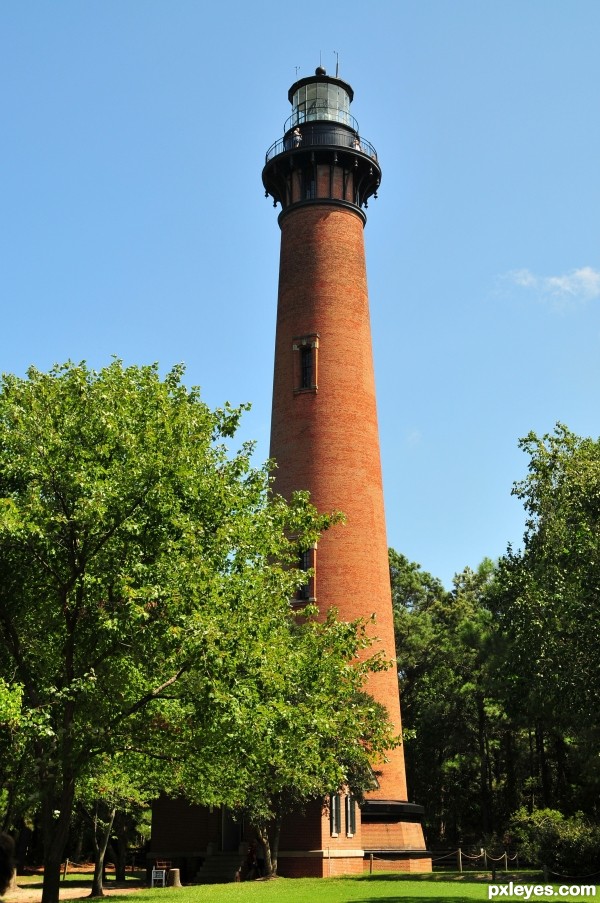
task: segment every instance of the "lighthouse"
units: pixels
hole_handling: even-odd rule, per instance
[[[395,650],[371,340],[364,237],[368,200],[377,196],[382,174],[376,148],[363,136],[350,110],[354,91],[348,83],[319,67],[314,74],[296,81],[288,91],[292,111],[284,126],[283,136],[268,149],[262,175],[266,195],[278,206],[281,240],[271,430],[271,456],[276,462],[275,490],[288,499],[294,490],[309,490],[312,502],[320,512],[343,511],[346,521],[325,532],[317,547],[305,550],[301,564],[310,573],[296,603],[312,599],[323,613],[334,606],[343,620],[375,618],[370,629],[376,647],[393,659]],[[291,833],[282,835],[279,862],[281,875],[324,875],[355,873],[371,868],[423,871],[431,868],[430,854],[426,851],[421,823],[422,810],[408,799],[402,746],[391,752],[387,763],[377,767],[373,790],[359,808],[346,794],[337,795],[325,809],[320,803],[294,823]],[[396,668],[372,674],[367,689],[386,708],[399,735],[402,731]]]

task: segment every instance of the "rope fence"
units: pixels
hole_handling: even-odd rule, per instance
[[[67,858],[63,866],[62,873],[62,877],[63,881],[65,880],[70,866],[74,868],[79,868],[83,867],[86,863],[78,863],[74,861]]]
[[[596,878],[600,877],[600,872],[596,871],[587,875],[563,875],[548,869],[544,869],[548,874],[563,881],[567,883],[574,881],[583,881],[588,880],[591,878]]]
[[[455,863],[457,871],[462,872],[466,869],[477,870],[477,864],[480,863],[479,868],[486,871],[492,871],[494,877],[497,870],[508,872],[510,864],[514,863],[514,869],[519,869],[519,858],[518,853],[509,854],[506,849],[500,856],[494,856],[482,847],[478,854],[470,854],[465,852],[460,848],[447,852],[443,851],[433,852],[431,860],[433,866],[442,863],[448,867],[451,863]],[[388,862],[390,857],[380,856],[370,852],[370,872],[373,872],[373,861]],[[499,867],[495,863],[503,864]]]
[[[469,867],[475,869],[479,862],[484,870],[488,870],[488,865],[491,864],[491,869],[496,870],[494,863],[502,863],[500,870],[508,871],[509,863],[515,863],[515,868],[519,868],[518,857],[518,853],[510,854],[506,850],[499,856],[494,856],[482,847],[479,853],[474,855],[466,853],[460,847],[456,850],[450,851],[446,853],[434,853],[432,857],[432,866],[447,860],[455,860],[458,871],[460,872]],[[473,863],[472,867],[469,863]]]

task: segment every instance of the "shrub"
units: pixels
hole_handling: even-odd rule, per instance
[[[522,808],[512,816],[510,828],[513,841],[524,859],[535,865],[544,866],[560,875],[590,875],[600,870],[600,826],[591,823],[581,812],[567,818],[560,811],[549,809],[541,809],[530,812]]]

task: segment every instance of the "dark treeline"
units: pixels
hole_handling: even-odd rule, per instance
[[[522,550],[509,550],[497,564],[485,559],[475,571],[468,568],[455,576],[450,592],[437,579],[392,549],[390,557],[397,649],[405,734],[404,743],[411,796],[425,807],[429,846],[515,842],[524,819],[546,809],[556,810],[551,817],[593,831],[599,820],[600,759],[598,754],[600,669],[600,441],[580,439],[559,425],[553,434],[539,438],[532,434],[520,443],[530,459],[528,476],[512,490],[524,503],[528,518]]]

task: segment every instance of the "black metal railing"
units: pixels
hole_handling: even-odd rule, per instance
[[[349,148],[357,152],[362,153],[376,161],[377,161],[377,153],[372,144],[361,137],[351,134],[344,130],[333,127],[329,129],[321,124],[314,128],[303,126],[300,137],[290,133],[286,134],[272,145],[266,152],[266,163],[278,155],[288,151],[323,146]]]
[[[339,122],[351,128],[356,132],[360,132],[357,120],[347,111],[329,107],[325,104],[319,107],[314,107],[308,111],[298,109],[294,111],[284,124],[284,133],[294,127],[308,123],[306,122],[326,121]]]

